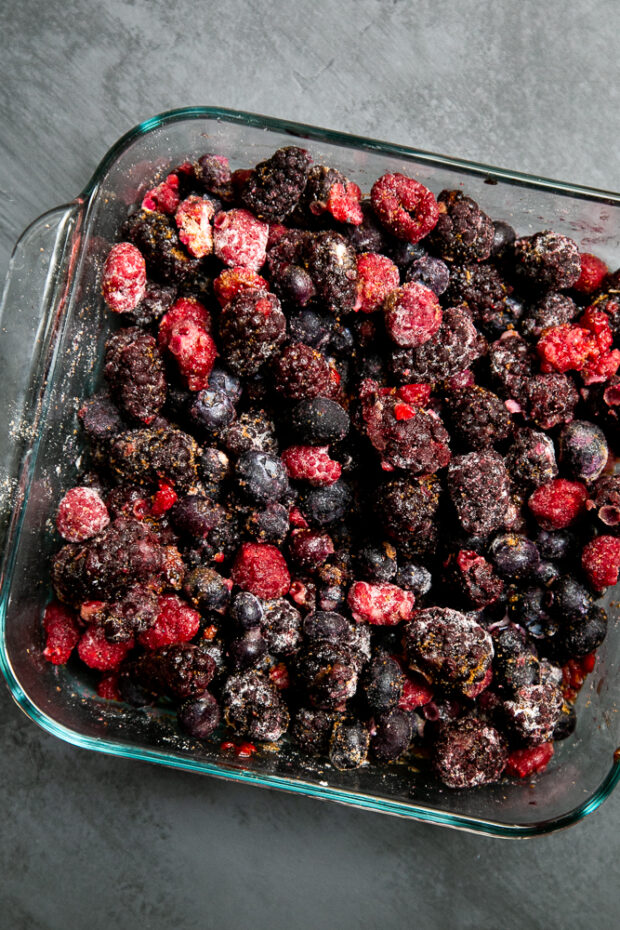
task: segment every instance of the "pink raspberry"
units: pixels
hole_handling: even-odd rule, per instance
[[[397,706],[402,710],[411,711],[432,701],[434,696],[434,692],[431,686],[422,675],[412,671],[407,670],[402,694]]]
[[[390,583],[380,583],[374,584],[367,582],[359,581],[353,583],[348,593],[347,601],[356,622],[367,622],[373,625],[395,625],[404,620],[410,619],[413,612],[414,594]]]
[[[101,532],[110,522],[110,517],[106,506],[98,492],[90,487],[74,487],[66,493],[59,505],[56,520],[56,524],[58,531],[63,538],[70,542],[79,542],[90,538]]]
[[[122,697],[120,692],[118,683],[119,677],[117,672],[110,672],[102,676],[97,686],[96,690],[99,697],[109,700],[122,701]]]
[[[357,256],[357,297],[354,310],[366,313],[371,313],[381,307],[388,294],[399,285],[399,269],[390,259],[383,255],[375,253],[362,253]]]
[[[342,470],[340,463],[329,458],[328,446],[305,446],[299,445],[290,447],[282,453],[281,458],[290,478],[302,481],[307,481],[314,487],[328,486],[336,482],[340,477]]]
[[[243,589],[252,593],[261,598],[271,599],[285,596],[290,588],[291,578],[285,559],[278,548],[272,545],[263,543],[244,543],[238,551],[231,573],[232,581]]]
[[[532,774],[544,771],[554,754],[554,746],[552,742],[548,742],[538,745],[514,750],[509,754],[504,774],[515,777],[524,778]]]
[[[268,225],[259,220],[250,212],[241,208],[218,213],[214,220],[214,250],[217,257],[225,264],[229,266],[242,266],[258,272],[265,261],[269,229]]]
[[[147,630],[139,634],[138,639],[141,645],[149,649],[157,649],[164,646],[191,641],[198,631],[200,626],[200,615],[197,611],[190,607],[178,596],[169,594],[160,596],[158,600],[158,615],[155,624]]]
[[[580,326],[593,334],[595,338],[597,347],[600,353],[605,353],[611,348],[613,341],[613,334],[608,315],[602,310],[597,309],[595,306],[590,306],[586,310],[578,322]]]
[[[411,348],[421,346],[433,337],[442,324],[442,312],[437,295],[429,288],[418,282],[410,282],[392,291],[385,300],[384,307],[386,327],[391,338],[397,345]]]
[[[223,270],[213,283],[214,292],[220,306],[224,307],[242,291],[253,290],[262,290],[269,291],[269,284],[264,278],[248,268],[240,267],[234,267]]]
[[[573,289],[583,294],[591,294],[598,290],[609,270],[606,264],[598,257],[590,253],[580,253],[581,272],[577,282],[573,285]]]
[[[436,225],[439,215],[437,202],[432,192],[415,180],[399,173],[384,175],[375,182],[371,191],[371,202],[374,210],[381,223],[393,234],[412,243],[416,243],[429,233]]]
[[[188,321],[179,323],[173,327],[168,347],[169,352],[175,357],[181,373],[186,380],[189,391],[201,391],[208,387],[209,379],[217,354],[216,346],[211,336],[197,324]]]
[[[114,246],[109,252],[103,267],[102,280],[102,293],[105,301],[109,308],[115,312],[126,313],[135,309],[145,295],[146,287],[146,268],[145,261],[141,253],[132,243],[123,242]]]
[[[80,631],[73,612],[63,605],[58,603],[52,603],[46,607],[43,619],[43,624],[46,635],[46,643],[43,653],[44,658],[49,662],[56,665],[62,665],[67,662],[80,638]]]
[[[363,214],[360,203],[361,197],[361,191],[358,185],[350,181],[344,183],[336,182],[331,186],[326,203],[326,209],[337,221],[354,225],[360,225],[363,221]]]
[[[179,189],[179,177],[175,174],[169,174],[163,182],[150,190],[145,195],[141,205],[143,210],[154,212],[159,212],[169,214],[174,214],[180,202]]]
[[[620,366],[620,350],[615,349],[610,352],[604,353],[599,356],[595,359],[587,364],[581,374],[585,385],[608,382],[615,376]]]
[[[191,195],[180,203],[175,213],[175,221],[179,231],[179,239],[186,247],[189,254],[196,258],[202,258],[210,254],[213,250],[213,233],[211,223],[215,213],[214,204],[209,200],[196,195]]]
[[[423,383],[413,383],[400,386],[396,392],[398,397],[407,403],[419,407],[425,407],[428,405],[432,391],[432,385]]]
[[[584,369],[590,360],[597,359],[600,353],[595,336],[583,327],[568,323],[547,329],[540,339],[536,347],[541,360],[541,373],[557,372],[564,373],[570,370],[580,371]]]
[[[592,540],[584,547],[582,555],[582,567],[592,587],[600,591],[617,583],[620,571],[620,538],[607,535],[601,535]]]
[[[103,626],[93,624],[88,627],[81,637],[78,644],[78,653],[81,659],[88,667],[102,671],[112,670],[117,668],[134,645],[133,638],[125,642],[119,643],[109,643],[105,637]]]
[[[159,324],[158,341],[159,348],[167,349],[171,336],[172,329],[180,322],[192,322],[203,328],[207,332],[211,333],[211,319],[209,311],[201,302],[194,298],[180,298],[174,302],[170,309],[161,319]]]
[[[567,527],[584,511],[588,493],[584,484],[580,482],[574,482],[563,479],[554,479],[542,485],[529,497],[528,504],[530,509],[541,527],[546,530],[562,529]]]

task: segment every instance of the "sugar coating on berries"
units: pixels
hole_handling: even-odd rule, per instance
[[[175,213],[175,221],[179,230],[179,239],[194,258],[203,258],[213,252],[213,230],[211,225],[215,212],[212,201],[196,195],[191,195],[180,203]]]
[[[516,509],[513,501],[511,484],[504,460],[500,454],[489,450],[488,452],[473,452],[453,458],[448,470],[447,480],[449,493],[462,526],[465,532],[483,536],[501,528],[507,528],[516,517]]]
[[[268,282],[254,271],[246,267],[238,266],[223,270],[213,282],[213,289],[219,303],[223,307],[241,292],[248,290],[269,290]]]
[[[372,625],[383,625],[390,626],[411,618],[415,599],[412,593],[387,582],[375,584],[358,580],[351,587],[347,597],[347,601],[356,622],[366,622]]]
[[[214,254],[225,264],[231,267],[240,266],[257,272],[265,262],[268,233],[268,225],[262,222],[246,209],[234,209],[216,214],[213,223]]]
[[[354,309],[363,313],[371,313],[381,307],[385,299],[399,284],[399,274],[398,267],[385,255],[367,252],[357,255],[357,297]]]
[[[432,192],[419,182],[403,174],[396,173],[384,175],[374,183],[371,192],[371,202],[376,215],[389,232],[398,237],[412,243],[417,243],[429,233],[437,222],[439,213],[437,203]]]
[[[583,550],[581,562],[584,571],[589,582],[595,590],[601,591],[617,583],[620,570],[620,538],[609,535],[600,535],[586,544]]]
[[[421,345],[414,347],[399,347],[392,352],[392,370],[400,382],[416,381],[425,382],[433,382],[446,379],[469,367],[475,359],[483,353],[485,344],[468,314],[461,309],[449,308],[443,312],[442,324],[433,336]]]
[[[433,748],[433,766],[440,780],[448,787],[454,789],[472,788],[497,781],[504,770],[508,756],[505,741],[497,730],[477,718],[468,717],[443,726],[438,739]]]
[[[528,500],[528,505],[538,523],[543,529],[552,530],[563,529],[572,524],[584,511],[588,494],[587,489],[583,483],[570,481],[558,478],[548,482],[535,490]]]
[[[595,293],[601,286],[605,278],[609,272],[609,269],[605,262],[593,254],[583,252],[579,254],[580,264],[580,276],[572,286],[578,293],[587,295]]]
[[[62,499],[59,505],[56,518],[56,524],[58,531],[63,538],[70,542],[79,542],[90,538],[101,532],[110,522],[110,517],[106,506],[100,495],[95,489],[88,487],[76,487],[69,490]]]
[[[255,543],[244,543],[240,548],[231,571],[231,576],[235,584],[247,591],[259,597],[268,599],[283,596],[288,592],[291,581],[290,573],[284,557],[277,547],[269,544]]]
[[[512,728],[519,738],[528,744],[534,745],[546,742],[552,738],[553,731],[561,715],[563,700],[562,694],[559,687],[550,682],[540,684],[528,685],[518,689],[513,700],[505,701],[503,705],[503,711],[506,715]]]
[[[312,162],[312,158],[306,150],[295,146],[279,148],[270,158],[258,164],[250,174],[241,192],[241,199],[244,205],[262,220],[269,222],[282,222],[295,208],[304,190]]]
[[[441,325],[443,315],[438,298],[432,290],[417,282],[411,282],[391,291],[385,301],[384,308],[386,328],[390,337],[397,345],[412,348],[422,345],[434,336]]]
[[[133,647],[134,643],[133,639],[120,643],[111,643],[106,638],[103,628],[93,623],[85,631],[80,638],[77,648],[80,659],[90,668],[102,671],[116,669]]]
[[[103,268],[102,279],[102,291],[105,302],[112,311],[119,313],[126,313],[135,309],[145,295],[146,287],[146,267],[144,258],[137,247],[127,242],[122,242],[112,247],[107,257]]]
[[[80,638],[80,630],[74,612],[62,604],[52,603],[46,607],[43,618],[43,623],[46,639],[43,655],[46,660],[55,665],[65,665],[69,659]]]
[[[290,446],[282,454],[282,460],[289,476],[294,480],[305,481],[314,487],[321,487],[331,485],[340,478],[342,471],[340,463],[330,458],[328,446],[299,446]]]

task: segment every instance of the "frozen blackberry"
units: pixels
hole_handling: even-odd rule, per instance
[[[140,687],[157,695],[167,696],[180,700],[194,698],[204,693],[212,679],[215,671],[215,661],[198,646],[186,643],[165,646],[142,655],[135,663],[134,676]]]
[[[393,708],[388,711],[380,714],[376,717],[373,731],[370,742],[370,747],[373,755],[380,762],[389,762],[396,761],[407,751],[412,739],[412,717],[409,712],[397,708]]]
[[[396,396],[373,391],[362,398],[362,413],[366,435],[381,457],[382,463],[395,468],[402,468],[414,475],[431,475],[448,464],[451,454],[448,446],[449,436],[438,414],[405,403]]]
[[[524,338],[514,331],[510,331],[505,333],[496,341],[489,345],[488,351],[491,376],[498,386],[500,395],[520,400],[525,396],[528,380],[534,375],[534,355]]]
[[[177,531],[190,537],[197,539],[205,538],[208,533],[224,521],[226,516],[224,508],[209,498],[202,495],[194,494],[180,497],[170,510],[169,515],[173,525]]]
[[[439,778],[447,787],[455,789],[470,788],[485,784],[491,784],[498,781],[506,765],[508,755],[504,740],[496,729],[473,717],[468,717],[442,726],[432,751],[433,765]]]
[[[273,377],[275,388],[291,400],[311,399],[327,392],[331,382],[330,368],[324,356],[315,349],[302,343],[295,343],[286,347],[276,359],[272,367]]]
[[[525,389],[527,415],[536,425],[545,430],[549,430],[562,423],[569,423],[573,418],[573,412],[579,400],[579,395],[573,382],[566,374],[558,373],[536,375],[528,382]]]
[[[189,415],[192,422],[198,430],[203,430],[207,433],[213,433],[231,424],[236,419],[236,411],[230,396],[219,390],[206,389],[197,393],[189,410]]]
[[[517,627],[508,627],[499,631],[494,638],[495,657],[493,662],[494,678],[494,683],[506,689],[510,692],[514,692],[525,686],[536,685],[540,684],[540,665],[537,657],[526,644],[524,635]]]
[[[489,547],[489,555],[499,574],[509,580],[519,580],[523,578],[530,577],[535,574],[540,563],[540,555],[536,544],[525,536],[514,533],[497,535],[492,541]]]
[[[505,701],[502,709],[510,727],[514,732],[518,739],[529,745],[535,745],[546,742],[551,739],[562,712],[563,699],[561,689],[549,682],[544,684],[526,685],[517,689],[513,700]]]
[[[143,429],[124,432],[117,437],[112,444],[108,463],[112,472],[119,480],[141,485],[150,485],[157,484],[158,479],[164,480],[173,486],[179,492],[189,492],[196,484],[198,479],[197,470],[197,461],[200,450],[194,439],[189,435],[179,430],[171,429]]]
[[[163,361],[159,352],[155,338],[137,327],[117,331],[106,343],[105,365],[104,372],[114,396],[123,412],[131,419],[148,424],[155,418],[166,400],[166,381]]]
[[[444,298],[450,307],[465,303],[481,328],[485,330],[496,321],[502,322],[506,315],[506,299],[512,289],[502,277],[495,266],[488,264],[477,264],[453,265],[450,274],[450,282]],[[508,327],[501,325],[500,332]]]
[[[304,190],[312,161],[307,151],[294,145],[278,149],[270,158],[257,164],[243,188],[240,196],[242,204],[260,219],[271,223],[283,221],[295,208]]]
[[[177,717],[181,730],[193,738],[204,740],[208,739],[220,724],[221,714],[219,706],[214,696],[209,691],[205,691],[198,697],[184,702],[177,711]]]
[[[247,531],[252,537],[260,542],[279,544],[283,542],[290,528],[288,508],[281,503],[271,502],[264,509],[258,510],[252,510],[245,525]]]
[[[439,217],[435,226],[429,235],[427,241],[430,247],[439,254],[442,259],[452,262],[475,262],[487,259],[490,255],[495,233],[492,221],[479,207],[477,203],[457,190],[443,190],[438,197]]]
[[[145,294],[142,300],[134,310],[124,314],[124,321],[133,326],[146,327],[160,319],[171,307],[176,297],[177,292],[175,287],[163,285],[154,281],[147,281]]]
[[[148,273],[157,281],[172,285],[185,283],[195,276],[200,266],[200,259],[191,258],[180,242],[177,229],[173,221],[166,214],[156,211],[139,211],[129,218],[122,227],[122,235],[138,248],[145,260]]]
[[[506,463],[512,479],[518,488],[528,491],[532,490],[548,482],[557,476],[558,470],[556,463],[554,444],[551,438],[542,432],[526,428],[520,428],[516,433],[506,455]]]
[[[225,683],[222,694],[222,701],[225,722],[241,735],[254,739],[275,742],[281,737],[288,727],[290,714],[281,700],[277,689],[267,678],[255,671],[244,673],[230,676]]]
[[[255,374],[275,353],[286,337],[286,319],[281,309],[279,300],[274,294],[259,290],[249,290],[241,292],[228,303],[224,309],[220,321],[220,334],[222,354],[227,365],[235,374],[245,376]]]
[[[404,348],[395,349],[392,354],[392,371],[400,382],[431,382],[443,380],[469,367],[484,351],[485,344],[465,310],[454,308],[450,308],[444,311],[442,324],[436,334],[422,345],[412,349]]]
[[[365,671],[362,683],[363,690],[369,707],[374,712],[386,711],[396,706],[402,695],[405,681],[405,677],[399,664],[396,660],[386,653],[379,653],[372,658]]]
[[[294,655],[299,649],[301,641],[301,616],[298,610],[284,598],[264,601],[264,609],[261,624],[261,630],[266,642],[270,654],[277,657]]]
[[[334,767],[341,771],[351,770],[359,767],[366,761],[369,747],[369,731],[360,721],[353,719],[345,719],[334,722],[329,745],[329,760]]]
[[[516,509],[511,496],[511,484],[502,456],[495,452],[473,452],[453,458],[448,470],[447,481],[449,493],[461,524],[466,533],[484,536],[496,530],[509,527],[516,516]]]
[[[363,218],[360,202],[361,190],[337,169],[322,165],[313,165],[310,169],[302,196],[299,202],[294,219],[298,219],[302,224],[324,218],[325,214],[339,222],[355,224],[359,224]]]
[[[320,709],[329,710],[337,709],[355,694],[358,685],[359,661],[351,648],[342,644],[336,644],[323,640],[312,643],[309,647],[298,654],[296,668],[298,682],[306,691],[312,705]]]
[[[254,408],[242,413],[234,423],[223,431],[221,438],[228,452],[239,457],[250,450],[272,454],[277,453],[277,441],[275,435],[275,425],[264,410]]]
[[[339,403],[326,397],[316,397],[303,400],[293,409],[290,415],[290,424],[297,437],[305,443],[312,445],[326,445],[337,442],[345,437],[349,431],[350,425],[349,415]]]
[[[581,271],[579,251],[574,240],[550,231],[546,231],[517,239],[512,246],[516,271],[530,282],[544,288],[555,291],[571,287],[579,278]]]
[[[327,754],[329,746],[329,741],[333,725],[336,718],[335,714],[320,709],[302,707],[298,710],[291,728],[291,737],[303,752],[309,755],[316,756]]]
[[[322,527],[342,520],[350,509],[352,502],[352,495],[349,485],[341,479],[329,486],[314,488],[305,493],[300,501],[300,506],[304,515],[311,525]]]
[[[231,179],[231,172],[227,158],[211,153],[206,153],[197,160],[194,166],[194,174],[196,180],[202,189],[224,201],[230,201],[233,195]]]
[[[484,688],[490,678],[489,672],[494,653],[491,637],[480,625],[461,612],[447,608],[432,607],[416,611],[414,618],[405,625],[404,643],[408,664],[414,670],[420,670],[436,684],[474,699]]]
[[[452,434],[469,449],[480,450],[494,446],[506,439],[511,434],[512,424],[511,418],[504,404],[496,394],[478,385],[473,385],[466,390],[450,393],[445,400]]]
[[[226,608],[230,600],[230,583],[211,567],[204,565],[200,565],[192,569],[185,575],[183,583],[183,592],[190,603],[202,613],[213,611],[222,613]]]
[[[528,315],[521,322],[520,327],[521,331],[528,339],[535,340],[539,339],[545,329],[562,325],[571,322],[580,310],[575,303],[568,295],[551,291],[535,304]]]
[[[561,430],[558,443],[559,459],[563,471],[568,477],[589,483],[595,481],[600,477],[607,463],[609,452],[605,435],[599,427],[587,421],[581,420],[574,420]]]
[[[108,605],[105,612],[104,629],[106,639],[111,642],[126,642],[134,635],[145,631],[155,624],[158,614],[158,598],[154,591],[146,585],[139,584],[131,587],[119,600]]]
[[[438,296],[442,295],[447,290],[450,280],[450,268],[440,259],[427,254],[423,254],[414,259],[407,267],[405,277],[405,282],[418,282],[431,290]]]
[[[593,507],[599,520],[604,526],[604,533],[615,535],[620,531],[620,475],[605,475],[598,479],[592,489],[591,496]]]
[[[281,459],[277,456],[269,453],[253,450],[249,450],[241,455],[236,466],[236,474],[239,487],[249,499],[255,502],[265,504],[282,499],[289,491],[289,484],[287,474]]]
[[[81,424],[88,438],[94,443],[105,445],[125,428],[122,420],[116,407],[106,395],[101,394],[93,397],[82,405],[78,413]]]
[[[326,231],[315,234],[307,239],[302,258],[303,265],[311,278],[318,298],[330,311],[348,313],[354,309],[357,296],[357,267],[356,254],[343,235],[335,232]]]
[[[435,517],[439,502],[440,486],[436,479],[429,478],[416,481],[405,479],[392,480],[381,486],[375,494],[375,512],[378,520],[387,535],[407,558],[434,552],[437,542],[437,529]]]

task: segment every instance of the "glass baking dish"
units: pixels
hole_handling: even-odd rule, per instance
[[[0,345],[5,396],[0,413],[0,434],[4,439],[0,478],[5,544],[0,579],[0,662],[13,697],[26,714],[46,730],[78,746],[435,823],[502,837],[526,837],[568,826],[597,808],[612,790],[620,774],[620,695],[618,609],[609,595],[606,606],[613,621],[594,670],[579,695],[577,734],[559,744],[549,769],[532,783],[506,779],[501,784],[468,791],[451,791],[403,764],[380,769],[370,765],[348,774],[299,756],[291,746],[259,753],[248,760],[233,759],[219,750],[219,742],[200,744],[178,733],[173,715],[161,709],[137,710],[98,698],[86,677],[69,667],[52,667],[41,658],[40,617],[50,594],[47,560],[58,544],[50,517],[63,489],[70,487],[79,470],[82,449],[76,414],[81,400],[93,391],[98,380],[108,321],[99,294],[100,267],[122,218],[145,184],[186,158],[211,151],[227,156],[233,168],[251,166],[292,140],[309,148],[315,160],[340,168],[365,191],[386,171],[408,172],[437,193],[444,188],[463,188],[492,217],[510,222],[522,236],[546,228],[572,236],[583,250],[595,252],[613,268],[620,264],[620,195],[556,182],[422,152],[413,149],[236,111],[198,107],[169,112],[148,120],[123,136],[103,159],[82,195],[40,217],[23,233],[14,250],[5,287]]]

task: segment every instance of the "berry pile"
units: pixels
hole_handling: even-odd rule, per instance
[[[597,600],[620,574],[620,481],[612,469],[620,393],[618,275],[566,237],[547,230],[521,237],[459,190],[434,193],[405,174],[387,174],[375,181],[368,198],[334,166],[315,164],[309,152],[290,145],[249,170],[231,171],[226,158],[210,153],[179,167],[145,193],[120,230],[102,269],[102,296],[119,327],[107,339],[103,388],[78,413],[90,450],[89,470],[59,503],[56,525],[64,542],[50,568],[56,600],[44,612],[44,658],[57,665],[78,659],[99,676],[98,695],[140,707],[166,699],[177,703],[179,728],[197,740],[217,739],[244,759],[257,750],[254,742],[288,739],[307,755],[322,757],[343,772],[369,762],[427,762],[445,786],[465,788],[542,771],[575,725],[574,701],[606,634],[607,618]]]

